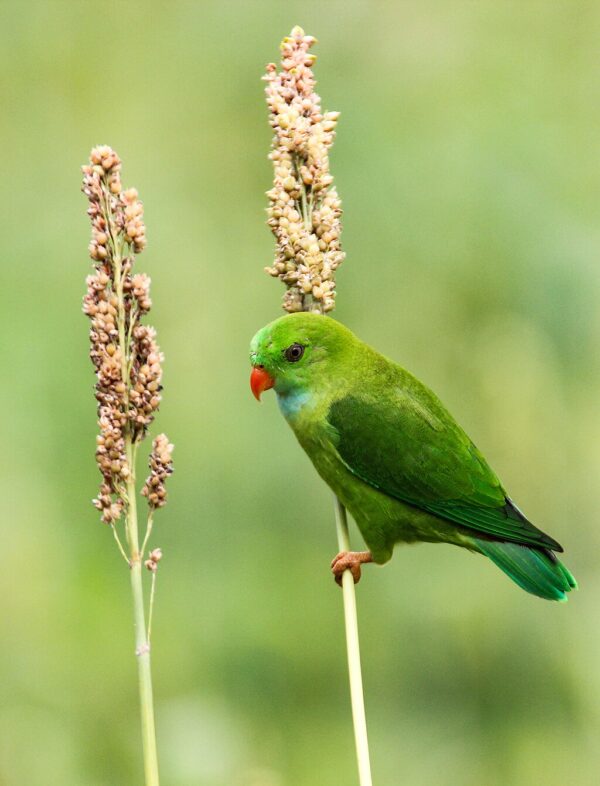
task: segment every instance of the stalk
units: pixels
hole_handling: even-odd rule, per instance
[[[150,647],[146,628],[142,565],[142,554],[139,547],[139,537],[136,492],[136,468],[137,446],[133,441],[131,424],[128,424],[124,432],[125,452],[129,471],[126,484],[126,508],[125,528],[129,551],[130,581],[133,605],[135,641],[135,653],[137,661],[144,769],[146,786],[159,786],[159,775],[153,699],[153,690],[151,672]],[[120,253],[116,251],[114,255],[115,282],[118,301],[118,330],[121,359],[121,374],[125,389],[125,406],[129,407],[130,369],[132,363],[131,340],[131,323],[126,333],[125,305],[123,298],[123,267]]]
[[[342,574],[342,583],[347,652],[352,712],[359,779],[360,786],[372,786],[372,781],[362,678],[359,639],[356,600],[354,580],[349,569]],[[334,499],[335,509],[335,516],[339,551],[350,551],[350,544],[346,510],[336,495]]]
[[[126,521],[127,538],[130,551],[130,575],[133,603],[135,636],[141,718],[143,753],[146,786],[159,786],[159,778],[153,700],[153,692],[151,672],[150,647],[146,628],[142,574],[142,555],[139,550],[139,542],[135,482],[135,447],[131,445],[129,436],[127,448],[132,470],[127,486],[128,503]]]

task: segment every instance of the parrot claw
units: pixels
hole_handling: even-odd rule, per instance
[[[336,555],[331,564],[331,568],[336,582],[339,586],[342,586],[342,577],[346,569],[350,571],[356,585],[361,577],[361,564],[372,562],[373,560],[371,552],[367,551],[361,552],[354,552],[342,551]]]

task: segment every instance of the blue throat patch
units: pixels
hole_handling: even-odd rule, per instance
[[[279,407],[285,418],[294,417],[310,399],[311,395],[307,390],[298,390],[296,391],[284,394],[278,394],[277,399]]]

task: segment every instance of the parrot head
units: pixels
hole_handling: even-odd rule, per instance
[[[313,387],[320,376],[327,373],[327,367],[341,357],[352,343],[353,335],[348,329],[331,318],[315,313],[302,312],[284,316],[262,328],[252,339],[250,353],[252,368],[250,383],[253,394],[258,400],[265,390],[272,388],[281,396]]]

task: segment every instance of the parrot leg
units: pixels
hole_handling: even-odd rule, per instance
[[[361,564],[372,562],[373,558],[370,551],[354,552],[343,551],[337,554],[330,565],[335,578],[336,583],[340,586],[342,585],[342,577],[345,570],[350,570],[356,585],[361,577]]]

